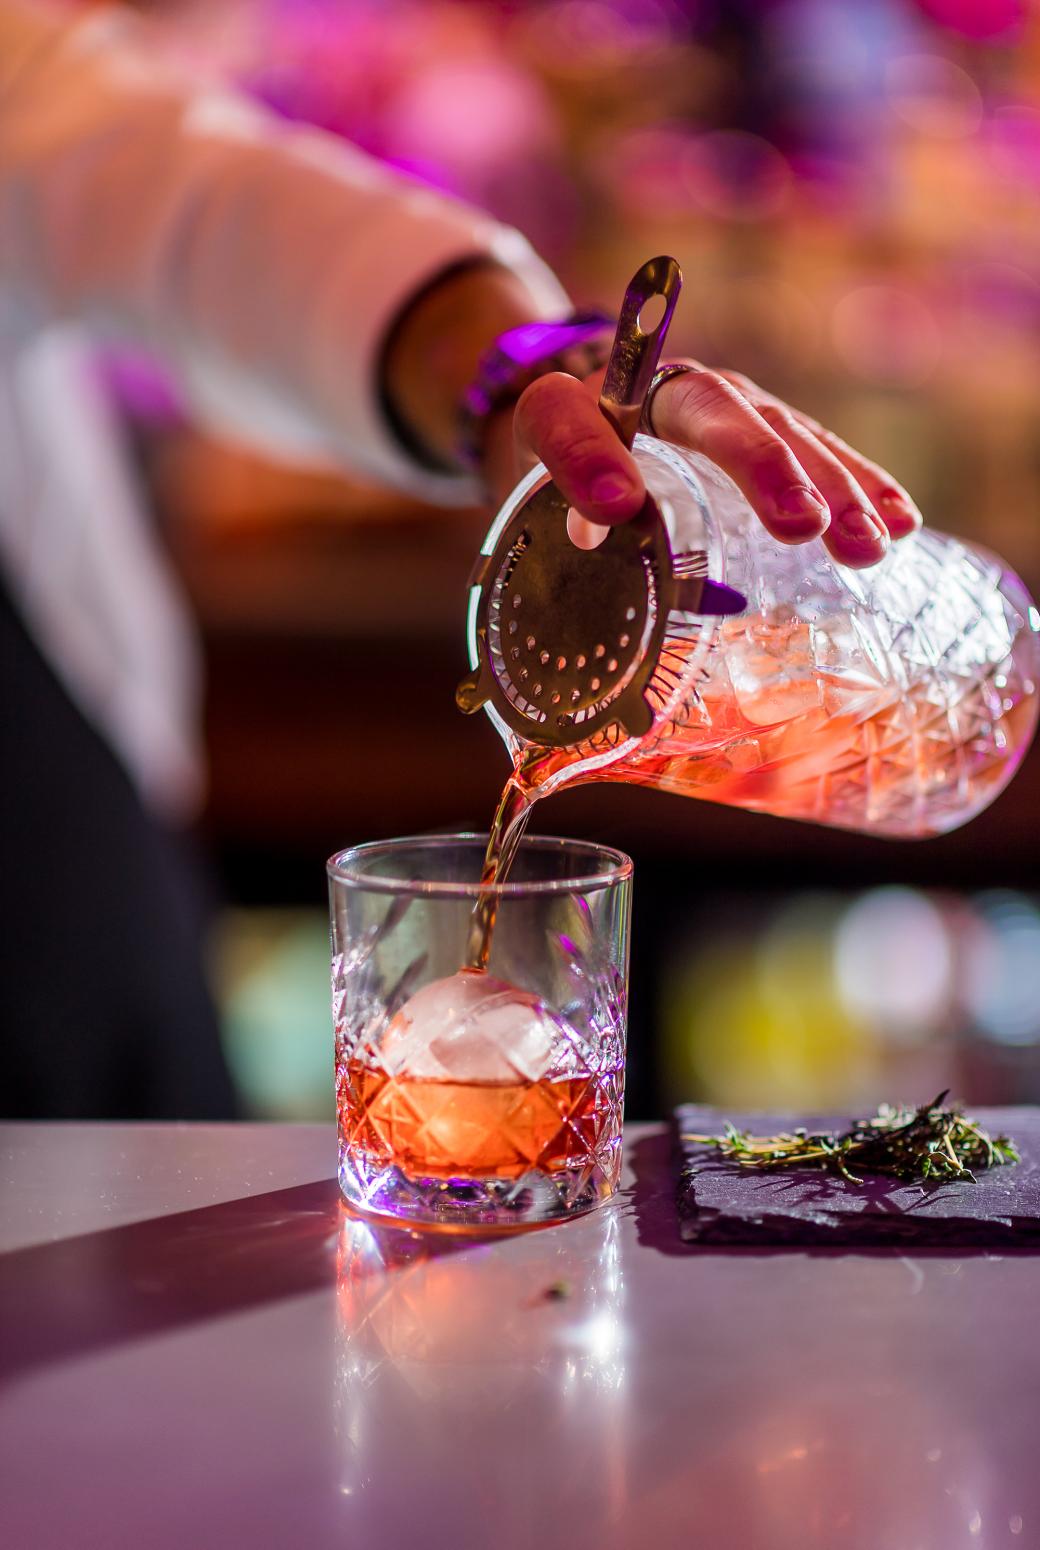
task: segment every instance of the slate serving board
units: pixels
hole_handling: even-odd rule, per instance
[[[709,1244],[802,1245],[1040,1247],[1040,1107],[969,1110],[989,1134],[1006,1133],[1017,1143],[1022,1158],[1019,1164],[979,1171],[976,1184],[963,1181],[909,1183],[883,1176],[868,1177],[859,1189],[833,1174],[818,1169],[790,1168],[758,1172],[720,1158],[711,1148],[682,1139],[689,1133],[721,1135],[726,1118],[759,1134],[772,1134],[802,1125],[811,1130],[840,1131],[849,1128],[850,1118],[722,1113],[705,1107],[684,1104],[675,1111],[679,1169],[677,1201],[681,1238],[687,1242]]]

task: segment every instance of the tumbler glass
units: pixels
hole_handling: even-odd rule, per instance
[[[390,840],[342,851],[329,864],[340,1188],[347,1202],[363,1212],[417,1226],[460,1231],[518,1228],[565,1219],[591,1209],[615,1193],[620,1172],[632,862],[616,849],[541,836],[523,840],[506,882],[481,889],[484,836],[463,834]],[[464,969],[474,907],[490,893],[494,922],[487,972]]]

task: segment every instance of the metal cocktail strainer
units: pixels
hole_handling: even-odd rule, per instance
[[[704,550],[674,555],[663,516],[650,496],[636,518],[613,528],[595,550],[578,550],[567,534],[568,502],[553,482],[542,484],[511,516],[490,554],[480,556],[469,583],[478,589],[475,630],[478,664],[456,689],[457,704],[469,714],[489,701],[504,723],[530,743],[560,748],[578,744],[615,725],[631,736],[645,735],[654,720],[654,683],[667,637],[691,637],[698,627],[690,615],[735,613],[746,601],[732,589],[708,580]],[[681,286],[680,268],[673,258],[659,256],[641,267],[626,292],[598,406],[628,448],[632,445]],[[640,319],[662,305],[656,325],[644,330]]]

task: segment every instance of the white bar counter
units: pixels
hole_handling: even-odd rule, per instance
[[[629,1128],[623,1192],[613,1206],[562,1227],[480,1242],[371,1229],[339,1205],[331,1126],[13,1124],[0,1128],[0,1543],[10,1550],[282,1550],[863,1550],[1035,1550],[1040,1544],[1040,1256],[1027,1254],[685,1249],[678,1239],[665,1128]]]

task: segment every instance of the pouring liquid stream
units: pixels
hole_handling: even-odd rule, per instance
[[[528,822],[535,795],[538,768],[546,759],[548,751],[534,746],[520,754],[504,787],[493,817],[481,875],[481,890],[474,908],[468,938],[464,971],[486,973],[497,912],[497,897],[493,889],[506,881]]]

